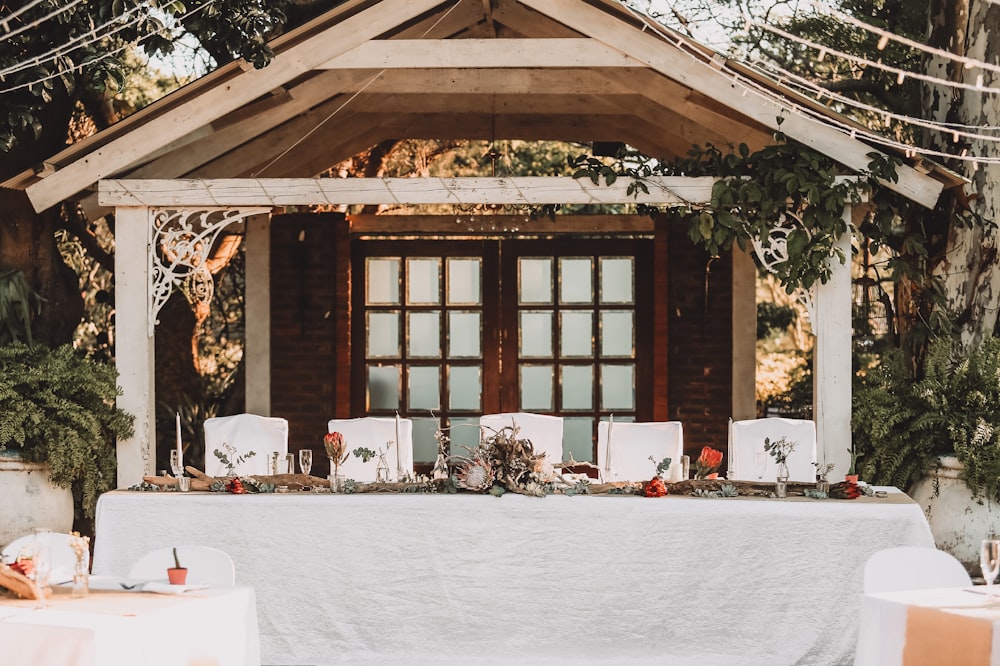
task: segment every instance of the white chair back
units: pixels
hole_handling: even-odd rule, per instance
[[[545,453],[545,461],[553,465],[557,465],[563,461],[563,417],[521,412],[483,415],[480,419],[480,428],[485,430],[485,435],[488,437],[506,427],[514,427],[518,430],[517,438],[530,440],[536,454]]]
[[[198,545],[182,545],[176,547],[178,559],[182,567],[188,569],[187,584],[235,585],[235,566],[231,557],[224,551],[213,547]],[[150,552],[142,556],[133,566],[129,574],[129,579],[149,581],[167,580],[167,569],[175,566],[173,547],[165,547]]]
[[[971,585],[971,577],[960,561],[949,553],[932,547],[902,546],[877,551],[867,559],[864,569],[864,593],[878,593],[902,590],[925,589],[947,587],[962,587]]]
[[[671,458],[671,463],[666,478],[671,481],[678,481],[682,479],[683,429],[680,421],[642,423],[601,421],[598,426],[598,443],[596,463],[600,469],[601,478],[605,481],[647,481],[655,475],[657,464],[665,458]]]
[[[272,473],[271,466],[272,454],[277,453],[282,457],[288,452],[288,423],[286,419],[277,417],[267,417],[244,413],[232,416],[209,418],[204,421],[205,447],[205,473],[211,476],[224,476],[228,474],[228,469],[213,452],[217,450],[225,454],[232,463],[252,451],[254,455],[243,460],[234,466],[234,472],[238,475],[268,475]],[[235,448],[235,453],[225,450],[225,445]]]
[[[789,480],[799,482],[815,482],[817,471],[815,464],[817,459],[816,427],[813,421],[807,420],[772,417],[752,420],[735,421],[730,424],[730,435],[732,443],[734,478],[738,480],[755,480],[774,481],[777,477],[777,465],[772,456],[764,451],[764,442],[766,438],[774,441],[783,437],[796,443],[795,449],[788,455]],[[759,477],[756,467],[757,454],[762,454],[763,466]]]
[[[48,556],[51,563],[50,582],[59,583],[72,579],[76,564],[76,554],[71,545],[72,535],[64,533],[46,532],[37,535],[37,540],[48,552]],[[33,554],[36,543],[36,534],[28,534],[12,541],[0,551],[0,561],[9,564],[15,561],[22,555],[29,556]],[[89,552],[86,556],[89,570]]]
[[[365,483],[375,481],[378,462],[378,455],[366,462],[352,452],[358,448],[366,448],[377,453],[380,449],[385,452],[385,459],[389,468],[389,481],[399,481],[399,471],[411,476],[413,472],[413,423],[411,419],[401,418],[389,417],[362,417],[351,419],[333,419],[328,422],[328,432],[340,432],[343,436],[347,450],[351,452],[346,461],[339,466],[339,473],[346,478]]]

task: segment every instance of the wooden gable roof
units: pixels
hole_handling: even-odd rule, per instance
[[[747,144],[754,150],[769,143],[782,115],[782,132],[857,171],[865,168],[874,149],[815,116],[830,112],[746,67],[728,60],[612,0],[351,0],[272,42],[276,58],[260,71],[234,62],[165,97],[106,130],[70,146],[35,169],[15,176],[1,186],[25,190],[37,211],[67,200],[79,200],[96,215],[95,185],[99,179],[254,178],[314,177],[346,158],[389,138],[506,139],[625,142],[654,157],[685,155],[693,144]],[[893,189],[930,208],[943,188],[961,182],[945,171],[904,165]]]

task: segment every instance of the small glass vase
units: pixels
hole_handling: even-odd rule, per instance
[[[787,497],[787,485],[789,477],[789,472],[787,464],[783,461],[777,463],[777,476],[775,493],[776,497],[781,498]]]
[[[437,458],[434,465],[431,476],[433,480],[444,480],[448,479],[449,475],[448,469],[445,456],[442,454],[438,454]]]
[[[379,454],[379,457],[376,468],[376,483],[389,483],[389,466],[385,458],[385,454]]]

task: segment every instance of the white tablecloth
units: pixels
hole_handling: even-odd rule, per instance
[[[878,549],[900,545],[934,545],[925,517],[917,505],[886,500],[835,501],[561,496],[544,497],[459,495],[249,495],[112,492],[98,501],[94,573],[121,574],[146,550],[181,543],[200,543],[222,548],[234,556],[239,584],[255,586],[259,601],[263,661],[268,664],[445,663],[449,662],[548,663],[589,659],[606,663],[649,662],[706,666],[849,664],[853,658],[860,609],[864,560]]]
[[[908,613],[914,608],[938,610],[945,615],[917,625],[920,635],[911,637],[917,644],[910,649],[928,652],[935,647],[947,653],[948,665],[977,664],[981,666],[1000,666],[1000,641],[992,640],[988,658],[981,661],[974,661],[969,640],[962,641],[957,634],[962,631],[977,631],[977,626],[969,626],[967,622],[992,624],[992,631],[981,624],[978,628],[995,636],[1000,635],[1000,600],[987,598],[981,586],[971,592],[967,588],[931,589],[864,595],[855,666],[903,666],[908,634]]]
[[[209,589],[177,595],[116,591],[93,591],[85,598],[71,598],[67,590],[58,589],[45,609],[35,609],[36,602],[30,600],[0,599],[0,665],[11,666],[162,666],[181,664],[212,664],[216,666],[256,666],[260,664],[259,639],[254,591],[250,587]]]

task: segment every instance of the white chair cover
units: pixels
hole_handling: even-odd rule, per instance
[[[480,428],[485,429],[485,436],[490,436],[505,427],[515,427],[518,431],[517,438],[530,440],[536,454],[545,453],[545,461],[553,465],[557,465],[563,461],[563,419],[560,417],[530,413],[518,412],[483,415],[480,419]]]
[[[774,481],[777,476],[777,465],[770,453],[764,453],[764,441],[767,437],[773,442],[783,436],[796,443],[796,448],[788,455],[789,480],[799,482],[815,482],[817,471],[815,464],[817,459],[816,429],[814,421],[773,417],[753,420],[735,421],[731,423],[730,432],[734,462],[734,480],[758,480],[758,475],[755,469],[755,462],[758,453],[763,453],[765,462],[761,479],[767,481]]]
[[[601,478],[605,481],[647,481],[655,475],[657,464],[668,456],[672,462],[665,478],[670,481],[682,480],[683,429],[680,421],[642,423],[601,421],[598,426],[598,446],[596,463],[600,469]],[[656,462],[650,461],[651,456]]]
[[[235,585],[235,566],[233,560],[225,551],[212,547],[197,545],[181,545],[176,547],[178,559],[182,567],[188,569],[187,584]],[[173,547],[165,547],[146,553],[131,567],[129,579],[149,581],[161,581],[167,578],[167,569],[175,566]]]
[[[376,453],[380,450],[384,451],[389,470],[389,481],[399,481],[399,471],[411,476],[413,472],[413,444],[412,440],[413,424],[410,418],[398,418],[398,447],[397,442],[397,417],[363,417],[351,419],[333,419],[328,422],[328,432],[340,432],[343,436],[347,450],[351,452],[360,447],[368,448]],[[366,463],[351,453],[345,462],[340,465],[339,473],[348,479],[365,483],[375,481],[378,461],[378,454]]]
[[[932,547],[902,546],[879,550],[867,559],[864,569],[864,592],[868,594],[907,590],[971,586],[971,576],[960,561],[949,553]]]
[[[288,452],[288,423],[286,419],[277,417],[267,417],[250,414],[240,414],[231,416],[210,418],[204,421],[205,447],[205,473],[211,476],[224,476],[228,473],[227,468],[214,454],[215,449],[225,453],[232,462],[253,450],[254,455],[233,468],[237,475],[268,475],[272,473],[271,466],[272,453],[277,453],[282,457]],[[222,447],[225,443],[236,449],[236,454],[228,452]]]
[[[64,533],[47,532],[37,535],[41,543],[47,550],[51,565],[50,582],[55,583],[61,583],[72,579],[76,563],[76,554],[71,545],[72,535]],[[9,564],[17,560],[20,555],[32,555],[36,541],[36,534],[29,534],[11,541],[0,553],[0,561]],[[85,555],[89,569],[89,553]]]

